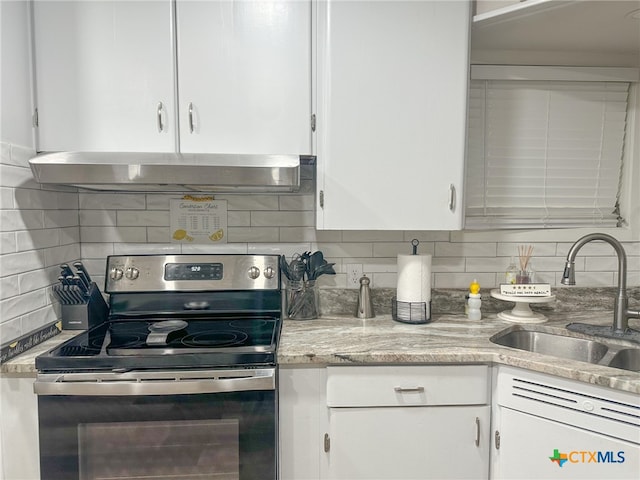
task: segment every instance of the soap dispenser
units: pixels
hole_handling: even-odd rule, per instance
[[[468,295],[469,298],[467,303],[468,303],[467,315],[469,320],[481,320],[481,301],[480,286],[476,280],[474,279],[469,288],[470,292]]]
[[[355,316],[358,318],[363,318],[363,319],[375,317],[371,296],[370,287],[370,279],[365,276],[360,278],[360,288],[358,298],[357,308]]]

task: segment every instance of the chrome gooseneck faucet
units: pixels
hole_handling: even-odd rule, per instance
[[[618,290],[614,308],[614,317],[612,330],[608,327],[599,327],[581,324],[571,324],[567,327],[571,330],[600,335],[618,337],[624,335],[639,335],[640,333],[629,328],[628,323],[629,318],[640,318],[640,310],[630,310],[628,307],[628,298],[626,290],[627,260],[625,251],[621,243],[615,238],[610,235],[601,233],[592,233],[584,236],[577,240],[570,249],[567,256],[567,260],[562,278],[561,283],[565,285],[575,285],[575,258],[581,247],[590,242],[600,240],[608,243],[615,249],[618,259]]]

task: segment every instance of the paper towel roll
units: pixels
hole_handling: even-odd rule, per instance
[[[431,299],[431,269],[432,255],[407,255],[399,254],[397,260],[398,265],[397,286],[397,290],[396,297],[398,301],[405,302],[423,302],[428,303]]]

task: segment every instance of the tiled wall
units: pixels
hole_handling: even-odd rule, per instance
[[[80,258],[78,215],[78,194],[71,190],[44,190],[34,181],[27,160],[35,153],[31,150],[2,142],[0,146],[0,344],[4,344],[50,323],[58,318],[59,310],[57,304],[53,305],[49,286],[55,282],[59,273],[58,264]]]
[[[56,281],[60,263],[82,259],[99,285],[103,286],[106,255],[115,254],[150,253],[275,253],[290,256],[297,252],[322,250],[329,261],[336,263],[337,276],[321,276],[320,286],[346,288],[345,266],[350,263],[361,263],[374,288],[395,288],[397,254],[411,252],[410,242],[414,237],[420,240],[419,252],[433,255],[433,288],[466,288],[475,277],[485,289],[501,283],[510,257],[517,255],[517,246],[523,242],[509,241],[509,234],[501,234],[502,241],[456,241],[457,236],[451,232],[351,231],[318,231],[314,229],[314,199],[312,171],[305,171],[302,192],[289,195],[217,195],[228,202],[228,244],[215,246],[170,243],[169,200],[180,195],[158,194],[77,193],[72,190],[43,190],[33,181],[27,163],[30,151],[3,144],[1,165],[0,290],[0,344],[56,319],[56,309],[52,307],[49,286]],[[585,245],[577,259],[577,281],[580,286],[612,286],[616,284],[617,260],[610,246],[602,243]],[[571,241],[534,242],[533,266],[537,273],[536,280],[557,286]],[[640,286],[640,242],[625,242],[629,267],[628,286]]]

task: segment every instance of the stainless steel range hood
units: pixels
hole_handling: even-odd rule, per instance
[[[187,192],[191,191],[210,192],[254,193],[265,192],[291,192],[299,190],[301,157],[294,155],[197,154],[170,153],[61,152],[40,154],[29,161],[35,180],[42,184],[69,185],[94,190],[141,192]]]

